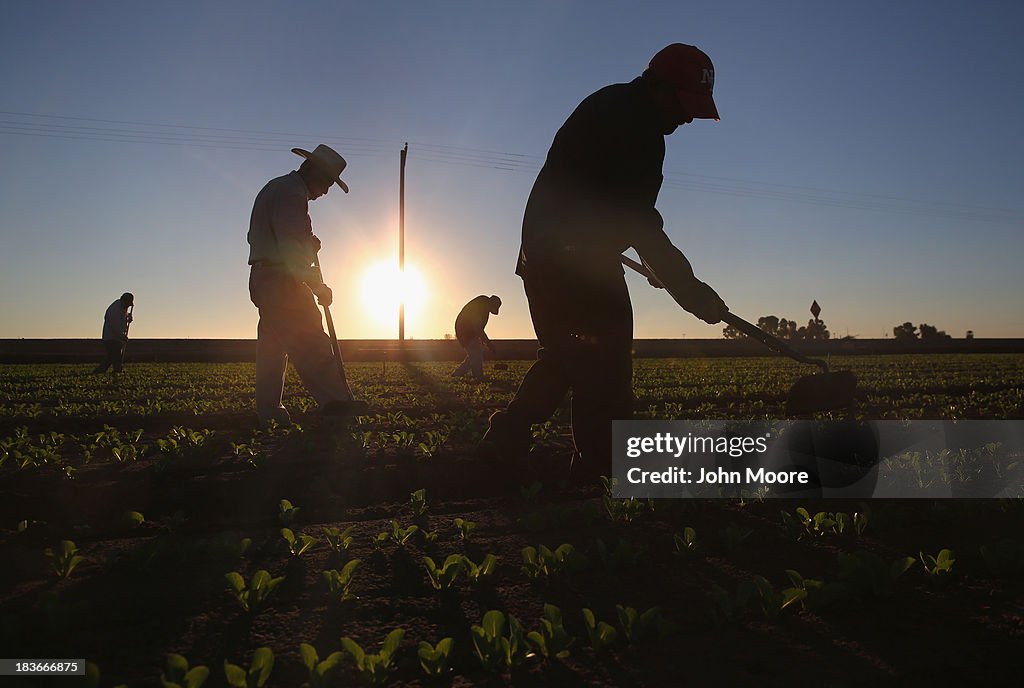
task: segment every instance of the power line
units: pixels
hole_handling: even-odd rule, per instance
[[[387,139],[284,132],[93,118],[8,111],[0,111],[0,134],[86,141],[183,146],[232,150],[276,151],[300,137],[340,143],[346,154],[358,157],[388,157],[399,143]],[[1010,224],[1024,224],[1024,212],[958,203],[930,201],[885,195],[840,191],[832,189],[781,184],[736,178],[677,172],[668,172],[662,187],[673,190],[750,199],[938,218]],[[413,141],[412,162],[536,174],[544,163],[544,156]]]

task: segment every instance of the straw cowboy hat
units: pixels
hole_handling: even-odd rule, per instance
[[[292,148],[292,152],[308,160],[314,164],[322,171],[332,178],[345,193],[349,193],[349,186],[339,178],[347,164],[346,160],[334,150],[328,146],[320,144],[311,152],[298,148]]]

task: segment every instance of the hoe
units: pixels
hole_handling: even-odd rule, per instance
[[[764,344],[773,350],[799,362],[819,366],[823,372],[799,378],[787,394],[786,411],[788,416],[806,415],[818,411],[824,411],[848,407],[852,401],[857,382],[856,376],[850,371],[829,371],[828,361],[805,356],[781,340],[765,332],[756,326],[730,312],[726,312],[722,317],[723,321]],[[622,255],[621,262],[663,288],[662,283],[648,267]],[[669,292],[677,303],[682,304],[679,298]]]

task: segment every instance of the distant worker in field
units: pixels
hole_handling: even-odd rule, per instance
[[[102,333],[102,341],[104,349],[104,360],[93,370],[94,374],[104,373],[112,367],[112,373],[120,373],[123,368],[124,355],[130,324],[133,319],[132,313],[134,302],[134,294],[126,292],[118,299],[111,303],[105,312]]]
[[[502,301],[498,296],[479,295],[464,306],[456,318],[455,325],[456,338],[465,351],[466,356],[462,363],[452,372],[452,376],[460,377],[470,373],[477,382],[483,380],[483,369],[484,349],[488,350],[492,356],[496,356],[495,347],[484,331],[491,314],[497,315]]]
[[[321,281],[317,258],[322,243],[312,231],[307,202],[324,196],[335,183],[348,194],[348,185],[339,178],[347,163],[341,155],[327,145],[320,145],[312,152],[297,148],[291,150],[305,159],[297,170],[268,182],[255,198],[248,232],[250,276],[249,287],[251,300],[259,310],[256,374],[256,406],[260,422],[265,424],[272,420],[285,424],[290,424],[290,417],[282,402],[284,382],[289,357],[305,386],[325,415],[340,416],[356,415],[365,411],[366,404],[354,399],[342,365],[335,359],[330,340],[323,329],[322,316],[313,297],[324,307],[332,303],[332,290]]]
[[[632,247],[666,287],[682,299],[686,309],[709,324],[718,323],[727,307],[713,288],[696,278],[688,260],[667,236],[655,204],[661,186],[666,136],[695,119],[720,119],[712,95],[715,71],[709,57],[693,45],[673,44],[657,53],[641,76],[628,83],[606,86],[584,99],[556,134],[544,164],[535,182],[526,207],[516,273],[522,278],[540,348],[537,357],[507,408],[493,414],[479,449],[484,456],[514,457],[528,452],[531,436],[530,425],[548,420],[570,390],[572,394],[572,425],[575,448],[571,472],[585,476],[610,469],[612,420],[632,418],[632,308],[619,254]]]

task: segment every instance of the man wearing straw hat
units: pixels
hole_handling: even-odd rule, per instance
[[[354,415],[365,412],[366,404],[354,399],[340,358],[323,328],[321,314],[314,299],[325,308],[332,303],[332,291],[321,279],[317,255],[322,243],[312,231],[307,202],[324,196],[335,183],[347,194],[350,188],[339,178],[346,165],[345,158],[322,143],[311,152],[298,148],[291,150],[305,159],[298,169],[268,182],[256,197],[248,230],[250,276],[249,287],[251,300],[259,310],[256,374],[256,411],[262,424],[274,421],[288,426],[291,418],[282,403],[285,373],[290,359],[305,386],[325,415],[339,416]]]

